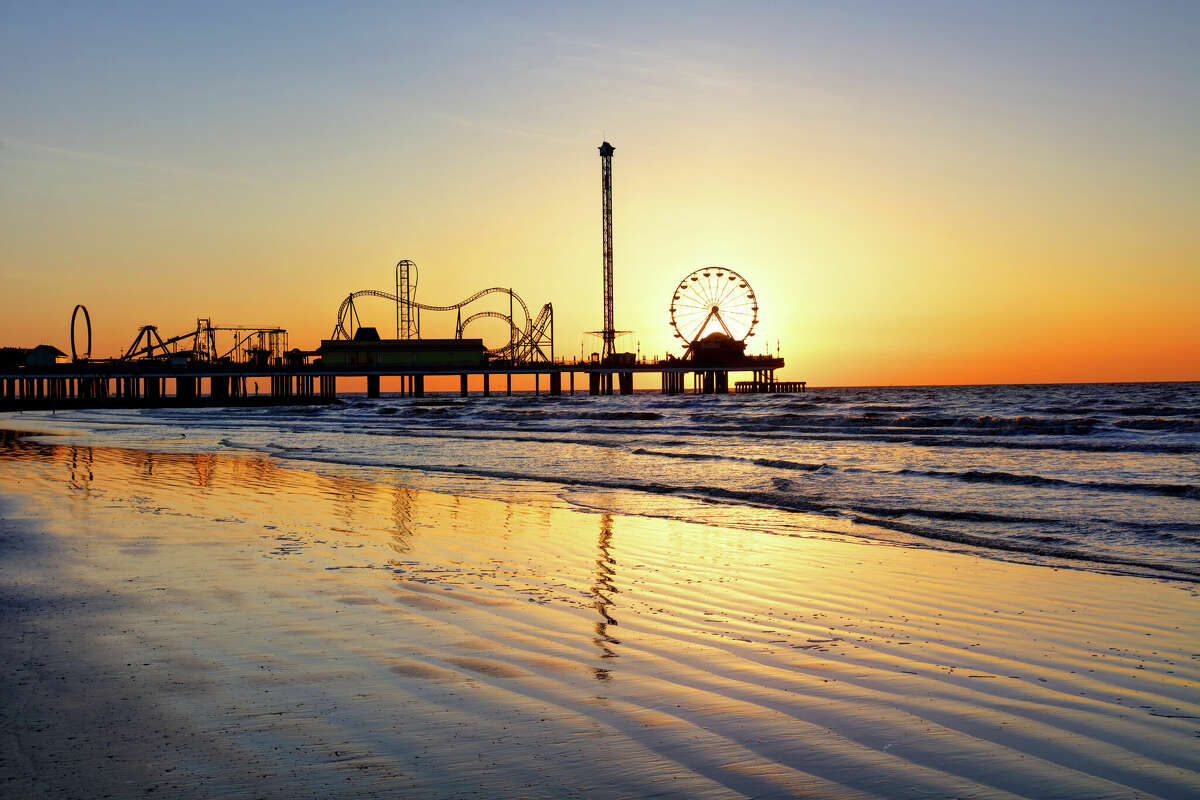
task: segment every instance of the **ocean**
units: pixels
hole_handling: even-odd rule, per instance
[[[458,495],[690,521],[787,536],[824,532],[1075,569],[1200,581],[1200,383],[825,388],[789,395],[664,396],[654,393],[606,397],[518,394],[488,398],[433,395],[423,398],[346,396],[331,406],[114,410],[8,415],[9,426],[57,431],[61,442],[175,452],[251,453],[306,470]]]

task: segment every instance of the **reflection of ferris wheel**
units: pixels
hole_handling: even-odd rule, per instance
[[[670,317],[677,336],[690,346],[708,333],[723,333],[735,341],[743,341],[753,335],[757,320],[758,303],[753,290],[746,279],[732,270],[720,267],[709,267],[696,270],[683,279],[676,288],[670,306]]]

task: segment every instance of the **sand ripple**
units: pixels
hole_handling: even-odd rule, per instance
[[[0,486],[6,487],[3,570],[5,635],[5,776],[23,796],[78,794],[81,786],[180,795],[679,797],[1192,797],[1200,793],[1200,659],[1196,592],[1176,583],[1005,563],[832,536],[782,537],[710,526],[467,499],[321,476],[244,459],[153,455],[97,449],[86,454],[89,478],[81,485],[80,452],[44,447],[0,456]]]

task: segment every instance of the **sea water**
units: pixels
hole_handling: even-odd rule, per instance
[[[1077,568],[1200,581],[1200,383],[833,388],[784,395],[543,395],[388,397],[373,399],[351,395],[330,406],[113,410],[7,415],[8,427],[54,430],[79,443],[178,452],[253,453],[289,466],[456,494],[571,506],[605,512],[669,517],[793,536],[821,534],[866,537],[908,546],[970,551],[983,556]]]

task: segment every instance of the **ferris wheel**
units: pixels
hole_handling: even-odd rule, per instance
[[[741,342],[753,335],[757,322],[758,303],[752,288],[746,279],[733,270],[715,266],[696,270],[688,275],[676,286],[670,305],[670,320],[678,338],[691,345],[710,333],[723,333],[733,340]]]

